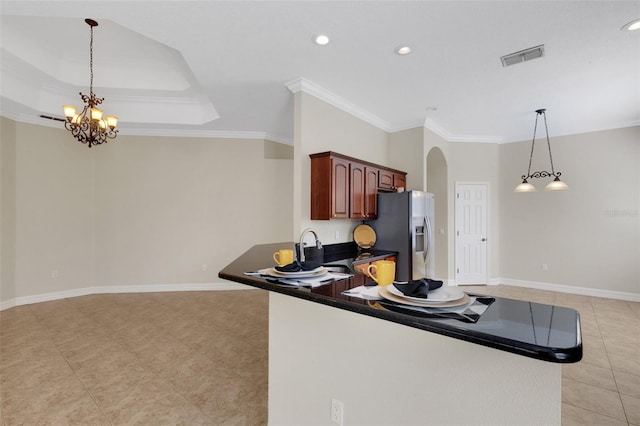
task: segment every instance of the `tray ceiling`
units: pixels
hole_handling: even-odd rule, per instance
[[[95,18],[100,24],[94,31],[94,92],[105,99],[104,110],[119,116],[122,134],[263,137],[290,143],[293,138],[293,90],[306,90],[390,132],[424,125],[451,141],[508,142],[530,139],[536,108],[547,108],[551,136],[572,134],[640,124],[640,32],[621,31],[621,26],[640,16],[639,1],[454,1],[340,1],[241,1],[237,2],[171,1],[86,2],[68,1],[2,1],[1,25],[2,116],[45,125],[60,125],[37,118],[40,114],[61,116],[61,104],[80,104],[78,91],[88,91],[88,56],[89,30],[83,18]],[[503,68],[501,56],[544,44],[544,57]],[[324,47],[313,43],[313,37],[323,32],[332,40]],[[405,43],[413,49],[409,55],[399,56],[394,50]]]

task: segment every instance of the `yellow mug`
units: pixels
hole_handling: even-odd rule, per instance
[[[273,254],[273,258],[276,263],[280,266],[284,266],[293,263],[293,250],[289,249],[281,249]]]
[[[395,276],[395,270],[396,265],[394,261],[380,260],[368,266],[367,271],[367,275],[377,282],[379,285],[384,286],[393,283]]]

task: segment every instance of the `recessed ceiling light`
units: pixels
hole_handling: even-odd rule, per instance
[[[407,46],[400,46],[395,49],[395,52],[400,55],[406,55],[410,53],[411,51],[411,47]]]
[[[624,25],[621,29],[622,30],[626,30],[630,31],[639,30],[640,28],[640,18],[638,19],[636,19]]]
[[[324,35],[321,34],[321,35],[316,36],[314,40],[316,44],[321,45],[325,45],[329,43],[329,41],[330,41],[328,36]]]

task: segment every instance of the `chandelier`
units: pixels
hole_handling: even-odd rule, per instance
[[[528,179],[535,178],[553,177],[554,178],[545,188],[545,190],[563,190],[568,189],[568,186],[560,180],[561,172],[555,172],[553,162],[546,117],[546,109],[538,109],[536,112],[536,118],[530,155],[529,164],[527,175],[522,175],[522,183],[521,183],[515,187],[514,192],[534,192],[538,190],[530,183],[529,184]],[[541,114],[544,119],[546,134],[551,170],[551,172],[545,171],[536,171],[531,174],[531,166],[534,149],[538,119]]]
[[[66,118],[65,126],[80,143],[87,144],[89,148],[93,145],[99,145],[108,141],[116,137],[118,132],[116,129],[118,117],[114,116],[107,116],[105,120],[103,117],[103,111],[96,107],[104,101],[104,98],[98,98],[93,92],[93,28],[99,24],[94,20],[88,18],[84,20],[90,27],[90,80],[89,95],[79,93],[84,105],[83,109],[80,113],[76,113],[76,107],[71,105],[64,105],[63,107]]]

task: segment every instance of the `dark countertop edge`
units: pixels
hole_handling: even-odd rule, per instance
[[[568,348],[554,348],[537,346],[496,336],[488,338],[488,335],[460,328],[453,327],[447,324],[433,322],[429,324],[412,322],[408,316],[400,315],[392,312],[368,308],[364,305],[356,304],[338,299],[329,298],[300,290],[294,290],[252,279],[251,275],[240,277],[236,275],[226,274],[223,270],[217,275],[221,278],[289,296],[377,318],[469,342],[543,361],[555,363],[574,363],[582,360],[582,345],[581,341],[576,347]]]
[[[367,263],[385,258],[391,256],[398,256],[398,252],[396,251],[380,251],[381,253],[373,256],[360,259],[356,259],[352,261],[354,265],[365,263]]]

